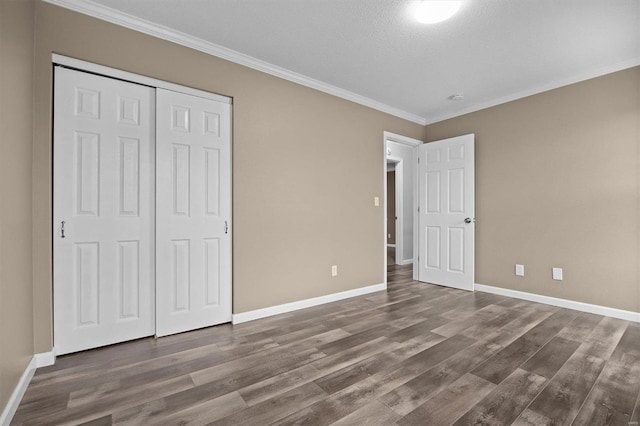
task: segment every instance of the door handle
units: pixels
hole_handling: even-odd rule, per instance
[[[61,238],[65,238],[65,231],[64,229],[65,225],[65,221],[61,221]]]
[[[225,220],[224,230],[225,234],[228,234],[228,222]]]
[[[468,217],[464,219],[464,222],[468,224],[473,222],[474,224],[475,222],[475,218],[468,218]]]

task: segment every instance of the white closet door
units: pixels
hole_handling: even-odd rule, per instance
[[[420,281],[468,290],[474,290],[474,234],[475,228],[474,207],[474,135],[472,134],[424,144],[418,146],[419,230],[419,261],[418,272]]]
[[[153,222],[154,200],[154,164],[153,141],[155,111],[154,89],[144,86],[63,68],[55,67],[54,124],[54,215],[53,232],[54,254],[54,337],[56,353],[63,354],[151,335],[154,331],[153,295],[154,287],[154,226]]]
[[[231,202],[231,105],[220,102],[157,88],[157,212],[156,317],[156,335],[161,336],[231,321],[231,241],[230,224]]]

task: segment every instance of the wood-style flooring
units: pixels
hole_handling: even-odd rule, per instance
[[[58,358],[55,366],[38,369],[14,418],[13,425],[41,424],[280,425],[571,425],[638,425],[640,414],[640,324],[480,292],[472,293],[411,281],[411,267],[389,267],[389,290],[238,325],[224,325],[159,339],[149,338]]]

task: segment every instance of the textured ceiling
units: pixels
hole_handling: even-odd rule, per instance
[[[435,25],[417,24],[410,12],[415,0],[94,0],[93,2],[236,51],[424,118],[427,123],[631,66],[640,64],[640,0],[466,0],[458,14],[449,20]],[[449,101],[448,96],[462,92],[466,96],[463,101]]]

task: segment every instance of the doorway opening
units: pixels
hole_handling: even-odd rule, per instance
[[[414,233],[416,216],[414,206],[414,199],[416,199],[415,171],[416,165],[416,148],[423,141],[384,131],[383,144],[383,169],[384,197],[383,204],[385,208],[384,215],[383,251],[384,255],[384,275],[386,284],[389,264],[393,270],[402,267],[408,268],[414,262],[414,255],[416,251]],[[390,177],[389,172],[393,172],[393,186],[389,181]],[[394,252],[389,260],[389,252]],[[412,273],[415,280],[415,272]]]
[[[402,265],[402,244],[403,240],[402,232],[398,232],[398,229],[402,229],[402,180],[403,172],[402,161],[389,157],[387,159],[387,193],[386,202],[387,246],[387,265]]]

